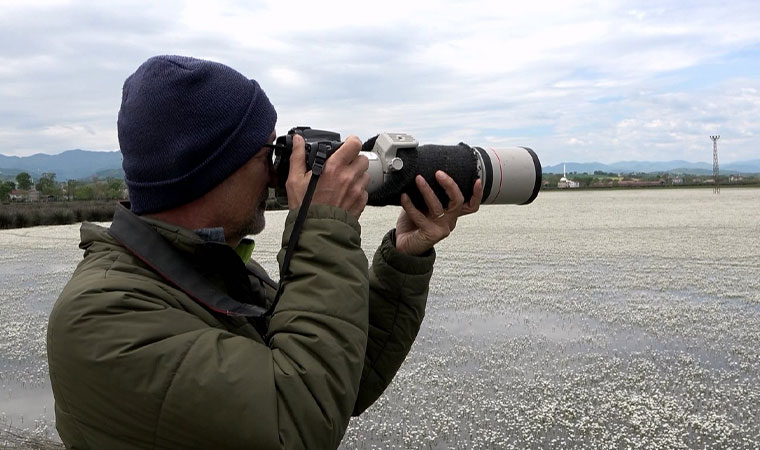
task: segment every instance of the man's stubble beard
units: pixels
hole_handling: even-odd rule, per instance
[[[234,234],[235,236],[239,236],[241,239],[249,235],[254,235],[262,232],[265,227],[265,220],[266,200],[262,200],[253,210],[252,213],[245,222],[241,224],[238,230]]]

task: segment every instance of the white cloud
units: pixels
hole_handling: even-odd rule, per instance
[[[298,86],[305,84],[306,76],[287,67],[274,67],[270,69],[270,75],[274,80],[276,82],[286,87]]]
[[[412,132],[423,142],[454,143],[464,140],[474,145],[525,145],[533,147],[546,165],[569,160],[674,159],[710,160],[711,149],[707,133],[722,133],[721,144],[733,159],[752,159],[758,156],[760,64],[750,62],[760,58],[760,10],[753,1],[712,2],[566,1],[387,1],[370,5],[353,1],[293,2],[271,0],[206,2],[195,1],[143,2],[121,0],[109,2],[7,1],[0,4],[0,41],[5,43],[0,52],[0,154],[56,153],[68,148],[117,149],[115,126],[123,79],[153,54],[176,53],[221,61],[258,80],[278,109],[280,133],[295,125],[309,125],[367,137],[385,130]]]

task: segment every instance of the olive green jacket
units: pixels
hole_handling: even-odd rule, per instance
[[[246,319],[213,313],[161,277],[111,237],[105,228],[84,222],[81,231],[84,256],[51,312],[47,339],[50,374],[54,396],[57,428],[66,446],[73,449],[329,449],[338,447],[352,414],[359,414],[377,399],[390,382],[411,347],[423,318],[434,253],[417,258],[396,252],[389,232],[374,257],[371,269],[360,246],[360,225],[348,212],[317,204],[310,208],[280,299],[264,339]],[[234,299],[266,306],[271,303],[275,290],[252,275],[231,247],[203,240],[192,231],[155,220],[144,219],[187,258],[200,273]],[[289,213],[278,258],[281,265],[296,213]]]

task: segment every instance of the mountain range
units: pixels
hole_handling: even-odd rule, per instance
[[[97,176],[101,178],[112,177],[124,177],[121,163],[122,157],[120,151],[89,151],[76,149],[67,151],[55,155],[39,154],[22,157],[0,155],[0,179],[14,179],[19,172],[28,172],[36,181],[44,172],[55,172],[57,180],[62,181],[70,179],[85,179]],[[664,172],[699,175],[711,175],[713,168],[711,163],[674,160],[676,161],[625,161],[608,164],[596,162],[587,163],[569,162],[543,167],[543,173],[563,174],[563,168],[569,173],[593,173],[597,171],[612,173],[660,173]],[[760,173],[760,159],[720,164],[721,174],[739,174]]]
[[[63,181],[70,179],[84,179],[96,176],[103,178],[111,176],[123,177],[123,172],[121,166],[122,157],[120,151],[90,151],[77,149],[65,151],[59,154],[52,155],[46,154],[36,154],[24,157],[0,155],[0,179],[13,179],[20,172],[28,172],[36,181],[44,172],[52,172],[56,174],[56,180]]]

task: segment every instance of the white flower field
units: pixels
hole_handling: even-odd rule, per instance
[[[413,349],[385,395],[363,415],[352,420],[341,449],[676,448],[724,448],[747,449],[760,447],[760,258],[760,189],[723,188],[718,196],[709,189],[664,189],[557,192],[544,192],[529,206],[484,206],[479,213],[461,219],[452,236],[437,246],[437,260],[429,296],[426,318]],[[55,439],[53,405],[47,373],[45,346],[46,320],[56,296],[81,257],[77,225],[0,231],[0,424]],[[369,259],[384,233],[393,227],[399,208],[367,208],[362,216],[363,244]],[[258,237],[254,256],[277,278],[276,259],[285,212],[269,212],[267,230]]]

